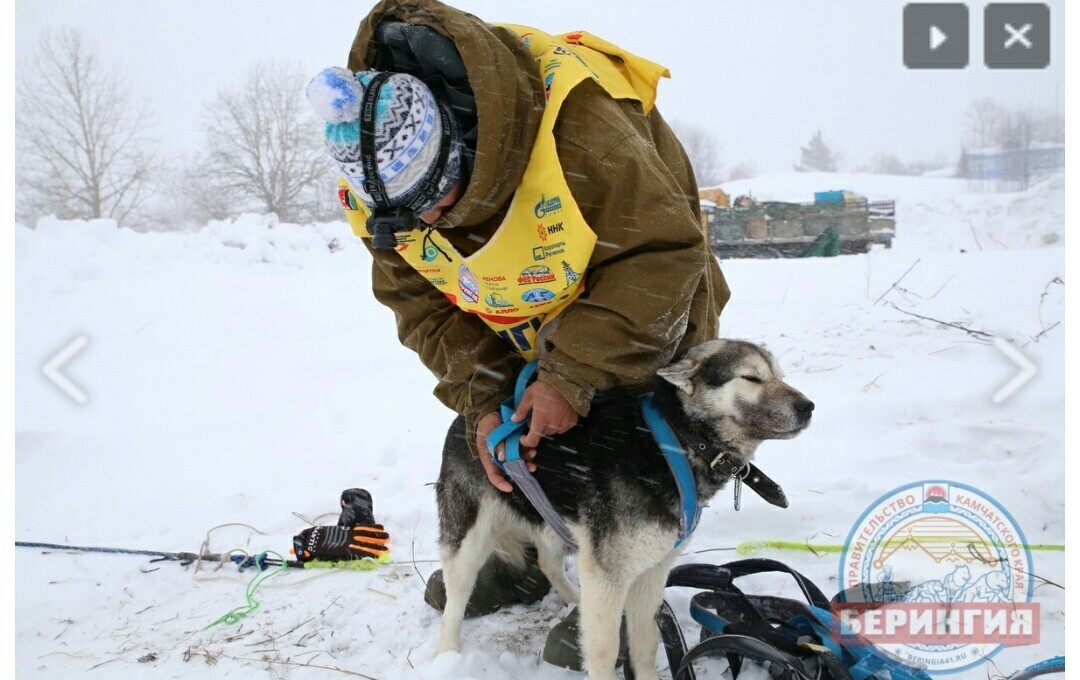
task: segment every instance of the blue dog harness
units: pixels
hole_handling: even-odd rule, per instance
[[[517,379],[514,396],[501,403],[500,411],[503,421],[488,437],[488,448],[491,453],[492,459],[510,478],[519,488],[537,511],[572,550],[576,550],[577,546],[572,534],[561,515],[557,512],[547,496],[527,468],[527,463],[520,457],[520,439],[531,419],[531,415],[519,422],[513,422],[511,418],[524,396],[525,389],[538,368],[538,363],[535,359],[524,366]],[[497,445],[505,442],[505,461],[500,461],[495,453]]]
[[[576,550],[577,546],[570,529],[528,469],[520,454],[520,438],[525,432],[531,417],[527,417],[519,423],[510,419],[523,399],[525,390],[539,367],[536,360],[527,363],[518,376],[513,397],[506,400],[499,406],[503,422],[488,437],[488,447],[493,460],[519,488],[536,510],[571,549]],[[641,411],[671,471],[677,486],[680,500],[679,534],[674,546],[678,547],[692,534],[697,525],[702,509],[697,497],[695,481],[684,445],[654,402],[651,393],[640,397]],[[769,502],[780,507],[787,507],[787,500],[781,488],[753,465],[716,451],[710,443],[692,433],[686,433],[690,446],[704,456],[715,452],[709,463],[713,469],[735,480],[735,510],[740,508],[741,488],[743,481]],[[505,443],[505,461],[500,461],[495,452],[499,443]]]
[[[674,547],[679,547],[694,531],[700,518],[702,507],[698,502],[695,483],[692,470],[683,447],[670,425],[654,404],[652,394],[646,394],[640,398],[641,411],[661,450],[676,482],[680,499],[679,536]]]
[[[657,614],[657,622],[673,680],[697,680],[694,663],[705,656],[726,655],[731,677],[737,680],[746,660],[768,664],[768,676],[777,680],[932,680],[927,672],[877,646],[869,639],[855,633],[833,614],[833,608],[840,600],[838,595],[830,601],[816,585],[799,572],[778,561],[760,558],[739,560],[718,566],[709,564],[682,564],[671,570],[665,586],[699,589],[690,600],[690,615],[701,626],[700,643],[688,647],[672,607],[664,600]],[[795,599],[744,592],[735,582],[744,577],[769,572],[787,574],[793,579],[803,598]],[[1058,655],[1008,676],[1008,680],[1029,680],[1049,674],[1065,672],[1065,658]]]
[[[1050,674],[1065,673],[1065,656],[1058,656],[1034,664],[1014,674],[1009,676],[1007,680],[1028,680]]]
[[[665,602],[658,615],[658,623],[674,680],[695,680],[694,662],[704,656],[722,654],[727,657],[732,678],[738,678],[745,659],[770,663],[769,676],[792,680],[932,680],[925,671],[907,665],[846,628],[830,613],[831,603],[809,579],[783,563],[766,559],[746,559],[722,565],[688,564],[675,567],[668,576],[667,586],[706,589],[691,597],[690,614],[702,627],[701,642],[688,649],[670,606]],[[794,579],[806,602],[784,598],[744,593],[733,581],[742,577],[765,572],[786,573]]]

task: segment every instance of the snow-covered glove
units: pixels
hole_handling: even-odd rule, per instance
[[[337,526],[350,527],[360,525],[371,526],[376,524],[373,512],[373,500],[371,495],[367,490],[360,488],[351,488],[342,492],[340,502],[342,510]]]
[[[370,558],[380,561],[385,561],[389,554],[389,535],[380,523],[368,526],[318,526],[307,528],[293,538],[294,554],[300,562],[315,560],[338,561]]]

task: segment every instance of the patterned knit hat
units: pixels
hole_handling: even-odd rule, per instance
[[[391,75],[379,92],[375,118],[375,146],[377,167],[392,205],[407,205],[419,195],[427,175],[438,160],[442,135],[442,118],[437,107],[446,105],[437,101],[429,88],[415,76],[399,73]],[[329,152],[356,196],[370,208],[374,208],[374,200],[365,190],[360,148],[360,108],[365,88],[378,73],[374,71],[353,73],[346,68],[330,67],[317,74],[307,86],[307,97],[317,114],[327,121],[325,135]],[[414,212],[419,216],[437,205],[461,179],[462,140],[455,116],[447,109],[451,123],[450,150],[436,194]]]

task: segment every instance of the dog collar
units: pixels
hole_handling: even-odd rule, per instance
[[[734,479],[734,506],[737,511],[741,508],[741,487],[744,483],[770,504],[783,508],[790,506],[782,488],[755,465],[717,447],[710,441],[688,428],[677,430],[671,425],[671,419],[657,409],[668,423],[681,448],[688,449],[703,458],[710,468],[722,476]]]
[[[741,504],[741,487],[743,483],[772,505],[786,509],[789,504],[782,487],[753,464],[721,450],[693,431],[684,431],[675,433],[682,444],[705,459],[709,466],[720,475],[734,479],[734,508],[739,511]]]

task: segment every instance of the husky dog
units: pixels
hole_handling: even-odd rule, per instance
[[[636,679],[656,678],[655,658],[659,633],[654,618],[662,601],[667,575],[679,551],[674,548],[679,532],[680,505],[677,485],[643,416],[637,399],[626,394],[594,400],[589,416],[566,433],[544,439],[538,448],[535,476],[557,511],[564,517],[578,545],[577,566],[580,584],[581,650],[591,680],[614,680],[622,614],[625,610],[630,660]],[[803,394],[782,381],[782,372],[772,354],[749,342],[718,339],[698,345],[660,372],[652,387],[655,402],[677,434],[692,433],[732,459],[747,463],[763,440],[792,438],[808,426],[814,406]],[[567,547],[518,489],[508,495],[490,485],[481,466],[472,458],[458,420],[447,439],[437,489],[441,552],[446,594],[438,651],[459,649],[461,621],[481,566],[493,554],[508,564],[523,566],[525,547],[535,545],[540,568],[566,602],[579,602],[579,592],[564,572]],[[693,449],[687,453],[700,503],[706,503],[729,480]]]

